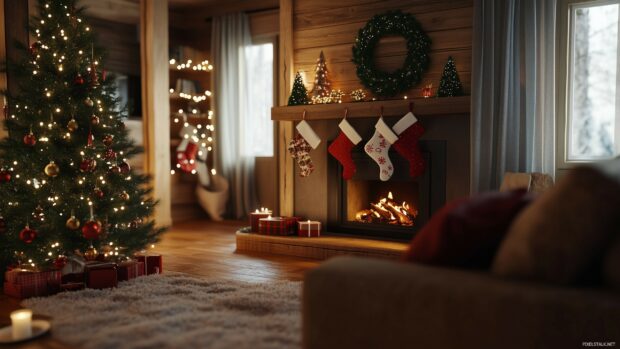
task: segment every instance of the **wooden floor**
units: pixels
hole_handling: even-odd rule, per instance
[[[193,221],[174,225],[169,231],[165,233],[160,243],[156,244],[154,251],[164,256],[164,272],[171,271],[187,273],[198,277],[230,279],[253,282],[266,282],[274,280],[302,280],[304,272],[318,265],[319,261],[294,257],[276,255],[235,253],[235,233],[238,228],[247,225],[247,222],[226,221],[222,222],[200,221]],[[0,294],[0,326],[10,325],[9,312],[19,308],[19,301]],[[69,348],[48,336],[16,347],[25,349],[54,348]]]

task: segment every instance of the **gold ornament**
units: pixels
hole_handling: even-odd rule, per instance
[[[93,247],[89,247],[91,248],[86,249],[83,255],[86,260],[88,261],[92,261],[96,259],[98,255],[98,254],[97,250]]]
[[[88,96],[85,100],[85,104],[90,107],[94,106],[94,101],[89,97]]]
[[[51,161],[50,163],[45,166],[44,171],[46,175],[53,178],[57,176],[59,174],[60,170],[58,166],[59,165],[56,165],[54,161]]]
[[[74,216],[72,215],[66,222],[66,227],[71,230],[75,230],[79,229],[80,225],[80,221]]]
[[[67,129],[71,132],[75,132],[78,128],[78,124],[76,120],[73,118],[68,122],[67,127]]]
[[[120,194],[120,198],[125,201],[129,200],[130,199],[130,195],[125,191],[124,191]]]

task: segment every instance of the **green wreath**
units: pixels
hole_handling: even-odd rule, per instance
[[[353,61],[357,66],[356,72],[361,82],[377,96],[385,97],[394,96],[411,88],[420,82],[423,73],[428,68],[428,53],[430,48],[431,40],[421,28],[416,19],[410,14],[399,11],[390,11],[383,14],[375,15],[359,32],[352,50],[353,56]],[[377,44],[383,36],[395,35],[404,37],[407,42],[407,55],[403,67],[393,72],[385,72],[377,70],[374,60],[374,52]]]

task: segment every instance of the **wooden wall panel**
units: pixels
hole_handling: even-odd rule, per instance
[[[453,56],[466,94],[470,93],[471,51],[473,0],[450,1],[392,0],[377,1],[373,0],[344,0],[337,3],[327,0],[299,0],[294,2],[294,69],[302,73],[308,89],[312,87],[316,60],[322,50],[325,55],[333,88],[342,90],[347,93],[354,89],[363,88],[358,79],[355,66],[352,61],[352,47],[358,32],[373,15],[397,9],[413,14],[432,41],[429,66],[420,84],[403,94],[411,97],[420,95],[422,86],[431,83],[437,88],[445,64],[449,56]],[[387,37],[382,39],[376,50],[377,65],[381,70],[392,71],[402,66],[406,52],[404,39],[399,37]]]

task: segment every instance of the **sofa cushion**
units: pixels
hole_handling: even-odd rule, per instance
[[[590,277],[601,261],[613,236],[617,235],[620,222],[620,184],[593,167],[579,167],[571,171],[552,188],[543,194],[517,217],[500,247],[493,264],[493,272],[502,276],[513,277],[564,284],[578,283]]]
[[[477,268],[488,268],[499,245],[514,218],[531,200],[532,196],[527,194],[526,188],[511,191],[486,193],[465,199],[458,199],[447,204],[434,215],[412,241],[409,250],[404,258],[409,261],[437,265]]]

